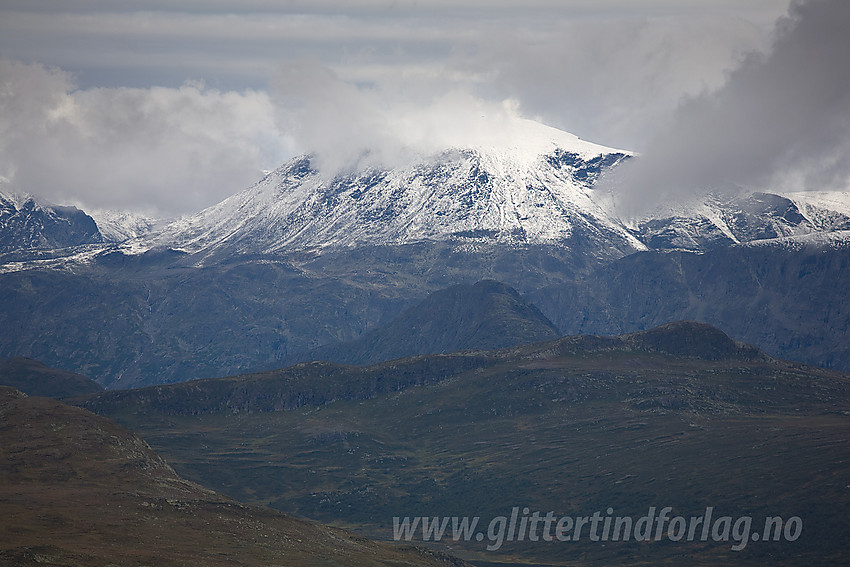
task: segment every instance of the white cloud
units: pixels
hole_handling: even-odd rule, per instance
[[[67,72],[28,64],[0,60],[0,134],[0,172],[15,190],[31,192],[58,202],[76,202],[85,206],[147,209],[171,213],[191,212],[217,201],[256,180],[263,168],[271,168],[293,153],[292,139],[278,129],[276,106],[265,92],[221,92],[191,83],[178,88],[99,88],[78,91]]]
[[[376,86],[358,88],[341,79],[331,70],[314,60],[298,60],[283,66],[279,78],[275,83],[282,114],[288,117],[291,130],[303,151],[314,154],[314,165],[327,174],[365,166],[388,167],[401,166],[413,160],[449,149],[489,145],[501,138],[510,139],[521,119],[518,102],[512,99],[490,100],[474,95],[466,84],[460,81],[442,80],[435,85],[427,74],[423,77],[380,81]]]
[[[481,75],[481,91],[495,90],[502,96],[520,100],[523,112],[602,144],[639,149],[647,140],[658,123],[670,114],[683,97],[696,95],[724,84],[726,72],[737,64],[744,54],[767,46],[767,33],[751,23],[726,16],[693,18],[681,17],[649,18],[645,17],[555,22],[542,29],[517,28],[500,34],[490,33],[491,40],[482,40],[476,51],[458,64]]]

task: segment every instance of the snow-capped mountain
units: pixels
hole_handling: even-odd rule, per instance
[[[24,249],[33,250],[43,250],[64,248],[86,244],[101,243],[103,239],[94,220],[81,210],[70,206],[58,206],[45,203],[30,195],[8,194],[0,193],[0,253]]]
[[[505,244],[544,244],[582,248],[582,252],[595,257],[617,257],[630,252],[649,249],[702,251],[724,246],[850,230],[850,198],[844,193],[801,192],[790,194],[709,195],[684,203],[669,204],[639,219],[622,219],[608,194],[595,187],[602,173],[633,157],[631,153],[586,142],[568,133],[528,120],[520,120],[502,139],[489,139],[427,155],[398,167],[370,167],[329,175],[319,172],[310,156],[296,157],[251,187],[195,215],[182,218],[154,234],[145,247],[170,247],[192,252],[220,252],[260,254],[308,248],[319,249],[365,245],[394,245],[425,241],[451,241]]]
[[[576,136],[530,121],[522,121],[522,127],[514,130],[511,139],[489,140],[471,147],[448,148],[398,168],[370,168],[328,176],[316,170],[309,155],[298,157],[265,177],[257,184],[206,210],[173,223],[155,237],[154,244],[197,252],[225,248],[239,252],[266,253],[303,248],[347,247],[375,244],[402,244],[420,241],[464,239],[503,243],[540,243],[561,244],[582,240],[595,240],[599,246],[633,251],[645,248],[640,241],[597,203],[592,186],[602,172],[628,158],[629,152],[608,148],[580,140]]]
[[[320,171],[315,159],[306,155],[293,159],[248,188],[203,211],[169,223],[127,212],[91,211],[91,218],[75,208],[42,205],[29,197],[3,197],[0,201],[0,251],[52,249],[101,242],[107,250],[119,243],[127,255],[165,247],[217,258],[233,254],[268,254],[307,249],[320,250],[372,245],[395,245],[427,241],[452,241],[468,247],[483,243],[509,246],[539,244],[567,247],[579,254],[605,261],[639,250],[684,250],[701,252],[719,247],[756,242],[775,242],[850,231],[850,196],[845,192],[803,192],[784,194],[710,195],[679,203],[669,203],[640,218],[623,218],[615,207],[613,195],[596,187],[601,174],[632,158],[632,153],[586,142],[568,133],[528,120],[518,120],[500,137],[484,138],[405,161],[403,165],[359,167],[331,174]],[[81,256],[53,253],[48,265],[89,261],[97,251],[89,249]],[[24,269],[27,259],[14,265],[5,264],[3,271]],[[35,259],[43,264],[47,259],[41,254]]]
[[[757,192],[743,195],[707,195],[684,206],[680,204],[657,209],[642,219],[634,219],[625,223],[649,249],[703,251],[724,246],[760,242],[776,242],[821,234],[827,234],[850,230],[850,195],[843,192],[796,192],[783,195]]]

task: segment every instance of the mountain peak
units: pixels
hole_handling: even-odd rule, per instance
[[[104,241],[94,220],[84,212],[72,206],[64,206],[50,205],[28,194],[10,194],[0,193],[0,235],[0,253],[19,250],[52,249],[63,248],[87,244],[95,244]]]
[[[467,145],[450,144],[441,151],[395,168],[363,167],[329,176],[319,171],[310,156],[299,156],[268,175],[257,184],[202,212],[174,223],[156,238],[155,245],[209,252],[220,249],[254,254],[293,249],[403,244],[426,241],[443,241],[564,244],[571,238],[587,239],[597,243],[590,253],[603,253],[613,247],[628,253],[644,247],[594,200],[591,188],[601,174],[629,157],[629,153],[586,142],[573,135],[528,120],[508,121],[498,136],[487,137],[481,132],[463,138]]]

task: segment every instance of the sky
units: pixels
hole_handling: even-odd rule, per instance
[[[296,154],[315,151],[329,168],[339,167],[367,150],[390,164],[401,146],[430,147],[468,133],[472,120],[484,117],[494,125],[518,118],[534,119],[603,145],[640,152],[640,164],[610,183],[634,202],[729,185],[745,187],[846,188],[850,176],[849,69],[841,57],[850,52],[850,3],[843,0],[637,0],[276,0],[78,0],[0,0],[0,191],[30,192],[50,201],[90,209],[123,209],[168,216],[196,212],[246,187]]]

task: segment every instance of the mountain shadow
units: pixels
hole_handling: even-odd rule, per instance
[[[756,346],[773,356],[845,371],[850,370],[850,344],[847,340],[850,318],[845,289],[850,288],[850,246],[832,248],[802,244],[797,247],[773,245],[730,247],[699,254],[687,252],[642,252],[618,260],[572,282],[544,287],[527,295],[564,333],[614,335],[651,328],[674,320],[697,320],[719,327],[739,339]]]

